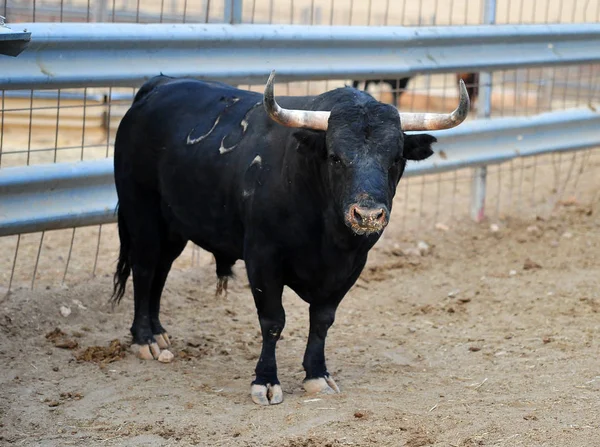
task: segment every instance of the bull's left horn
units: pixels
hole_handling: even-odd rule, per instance
[[[465,120],[468,114],[470,107],[470,102],[467,90],[464,82],[461,78],[459,87],[460,95],[458,107],[452,112],[448,114],[426,113],[399,113],[402,131],[408,131],[441,130],[451,128],[457,126]]]
[[[287,127],[301,128],[305,128],[317,130],[327,130],[330,112],[326,111],[317,111],[299,110],[285,109],[279,106],[274,97],[274,91],[273,86],[275,74],[275,69],[271,73],[266,85],[263,98],[263,104],[268,115],[276,122]]]

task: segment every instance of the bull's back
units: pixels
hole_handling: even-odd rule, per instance
[[[248,118],[249,113],[261,104],[262,96],[256,93],[240,90],[224,84],[186,79],[176,79],[160,76],[145,83],[136,96],[119,129],[129,134],[129,140],[133,142],[138,150],[182,155],[185,159],[190,153],[197,155],[222,155],[240,143],[245,133],[244,118]],[[197,154],[197,149],[206,149]]]
[[[250,116],[261,103],[262,95],[240,90],[218,83],[157,77],[147,82],[140,90],[133,104],[120,125],[115,146],[115,172],[118,190],[124,187],[118,183],[135,183],[135,187],[151,191],[160,198],[162,215],[174,229],[185,237],[214,252],[241,252],[242,232],[239,201],[242,196],[239,167],[249,163],[246,159],[253,155],[244,146]]]

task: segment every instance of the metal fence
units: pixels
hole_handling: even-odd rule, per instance
[[[595,145],[597,122],[593,111],[566,112],[559,123],[571,118],[571,127],[558,128],[550,114],[524,121],[508,117],[530,116],[588,106],[600,100],[600,66],[591,54],[598,51],[592,35],[587,41],[570,42],[569,50],[562,53],[555,47],[548,48],[547,36],[540,41],[559,58],[579,54],[580,59],[522,69],[515,61],[520,57],[525,65],[528,54],[508,54],[513,64],[495,66],[490,77],[489,116],[506,117],[505,126],[492,130],[471,122],[466,129],[481,140],[472,140],[458,127],[454,137],[447,135],[445,144],[483,153],[496,147],[494,161],[482,155],[481,164],[496,163],[487,169],[487,215],[494,222],[552,212],[557,202],[576,195],[579,201],[597,201],[598,180],[594,173],[599,163],[598,151],[589,148]],[[476,25],[484,22],[484,1],[460,0],[439,1],[341,0],[262,0],[189,2],[168,0],[156,1],[83,1],[0,0],[0,12],[14,28],[19,22],[218,23],[383,26],[404,26]],[[1,87],[0,146],[0,178],[8,167],[100,159],[112,156],[115,130],[136,89],[129,87],[109,87],[110,83],[47,84],[34,79],[19,90],[8,89],[4,82]],[[110,224],[0,237],[0,288],[44,286],[83,280],[90,276],[108,274],[113,270],[118,245],[114,225]],[[456,148],[451,159],[436,161],[453,169],[448,172],[418,164],[413,177],[403,180],[397,193],[404,206],[395,208],[393,222],[411,232],[411,228],[461,225],[471,209],[471,190],[482,172],[464,168]],[[555,0],[541,1],[497,0],[494,21],[499,24],[563,24],[600,22],[600,0]],[[399,90],[398,106],[405,110],[446,110],[455,103],[456,85],[455,67],[446,66],[439,69],[416,67],[414,62],[395,69],[396,76],[412,75],[405,89]],[[384,71],[373,67],[366,52],[358,65],[364,70],[344,71],[357,76],[323,74],[309,77],[306,73],[294,77],[293,66],[288,73],[290,80],[328,79],[290,82],[277,88],[283,94],[318,93],[365,77],[384,78]],[[494,55],[489,46],[475,65],[460,65],[469,69],[489,69]],[[191,248],[177,263],[184,268],[205,259]],[[392,91],[384,83],[371,92],[384,101],[392,101]],[[588,142],[572,153],[559,152],[571,148],[570,134]],[[526,146],[531,154],[553,150],[552,154],[523,158],[513,151]],[[262,89],[257,77],[236,79],[253,83],[249,88]],[[313,65],[318,56],[311,54],[299,67]],[[536,149],[526,136],[542,136]],[[10,197],[12,185],[4,184],[5,197]],[[379,28],[373,28],[368,34],[386,33]],[[486,147],[477,147],[477,141],[488,141]],[[92,71],[87,77],[101,77]],[[92,193],[93,198],[107,197]],[[467,34],[471,28],[460,28]]]
[[[245,0],[241,2],[226,0],[203,0],[199,1],[177,0],[4,0],[0,5],[0,14],[20,22],[126,22],[149,23],[221,23],[236,20],[243,23],[312,24],[335,25],[404,26],[468,24],[481,24],[484,3],[476,0],[306,0]],[[600,7],[595,0],[496,0],[496,20],[498,24],[569,23],[597,22],[600,13]]]

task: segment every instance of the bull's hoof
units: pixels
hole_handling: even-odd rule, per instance
[[[170,340],[167,333],[165,332],[161,334],[154,334],[154,337],[160,349],[168,349],[171,345]]]
[[[155,334],[151,337],[147,337],[147,343],[134,343],[131,345],[131,349],[141,360],[158,360],[165,363],[170,363],[174,357],[168,349],[172,346],[167,332]]]
[[[327,376],[313,379],[304,380],[303,386],[308,395],[321,394],[335,394],[340,393],[339,388],[331,376]]]
[[[253,384],[251,387],[251,396],[254,403],[265,406],[280,404],[283,400],[283,394],[282,389],[280,385],[273,385],[269,384],[265,385]]]
[[[145,360],[149,360],[158,359],[159,355],[160,355],[161,351],[157,343],[150,343],[152,344],[140,345],[132,345],[132,349],[135,350],[137,349],[137,354],[140,359]]]

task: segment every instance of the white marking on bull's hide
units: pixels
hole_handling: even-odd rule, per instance
[[[251,171],[255,174],[257,169],[259,170],[262,169],[262,159],[260,155],[256,155],[248,167],[245,173],[249,173],[254,166],[256,168]],[[257,180],[252,180],[248,178],[245,183],[247,183],[247,187],[243,190],[243,198],[245,199],[253,195],[255,191],[254,186],[254,182]],[[251,176],[252,178],[252,173]]]
[[[262,159],[260,155],[257,155],[253,160],[250,165],[250,166],[257,165],[260,167],[262,164]]]
[[[221,155],[229,152],[233,150],[237,145],[237,143],[232,146],[227,148],[227,147],[224,146],[224,140],[226,137],[225,135],[221,141],[221,146],[220,144],[219,152]]]
[[[191,135],[195,128],[191,130],[187,137],[187,144],[189,145],[193,145],[203,140],[209,136],[211,134],[218,124],[220,120],[221,116],[218,116],[213,125],[209,131],[205,134],[196,138],[192,139],[191,140]]]
[[[245,115],[240,124],[242,128],[243,133],[244,135],[249,125],[249,123],[248,119],[251,112],[257,107],[263,104],[261,103],[263,102],[258,102],[250,108]]]
[[[242,138],[243,138],[248,128],[249,124],[248,118],[250,114],[254,109],[262,104],[262,102],[258,102],[247,111],[244,117],[240,123],[242,130]],[[222,140],[219,150],[220,155],[225,154],[235,149],[241,140],[237,143],[230,147],[224,147],[224,139],[230,135],[226,135]],[[234,98],[234,103],[237,102],[240,98]]]

